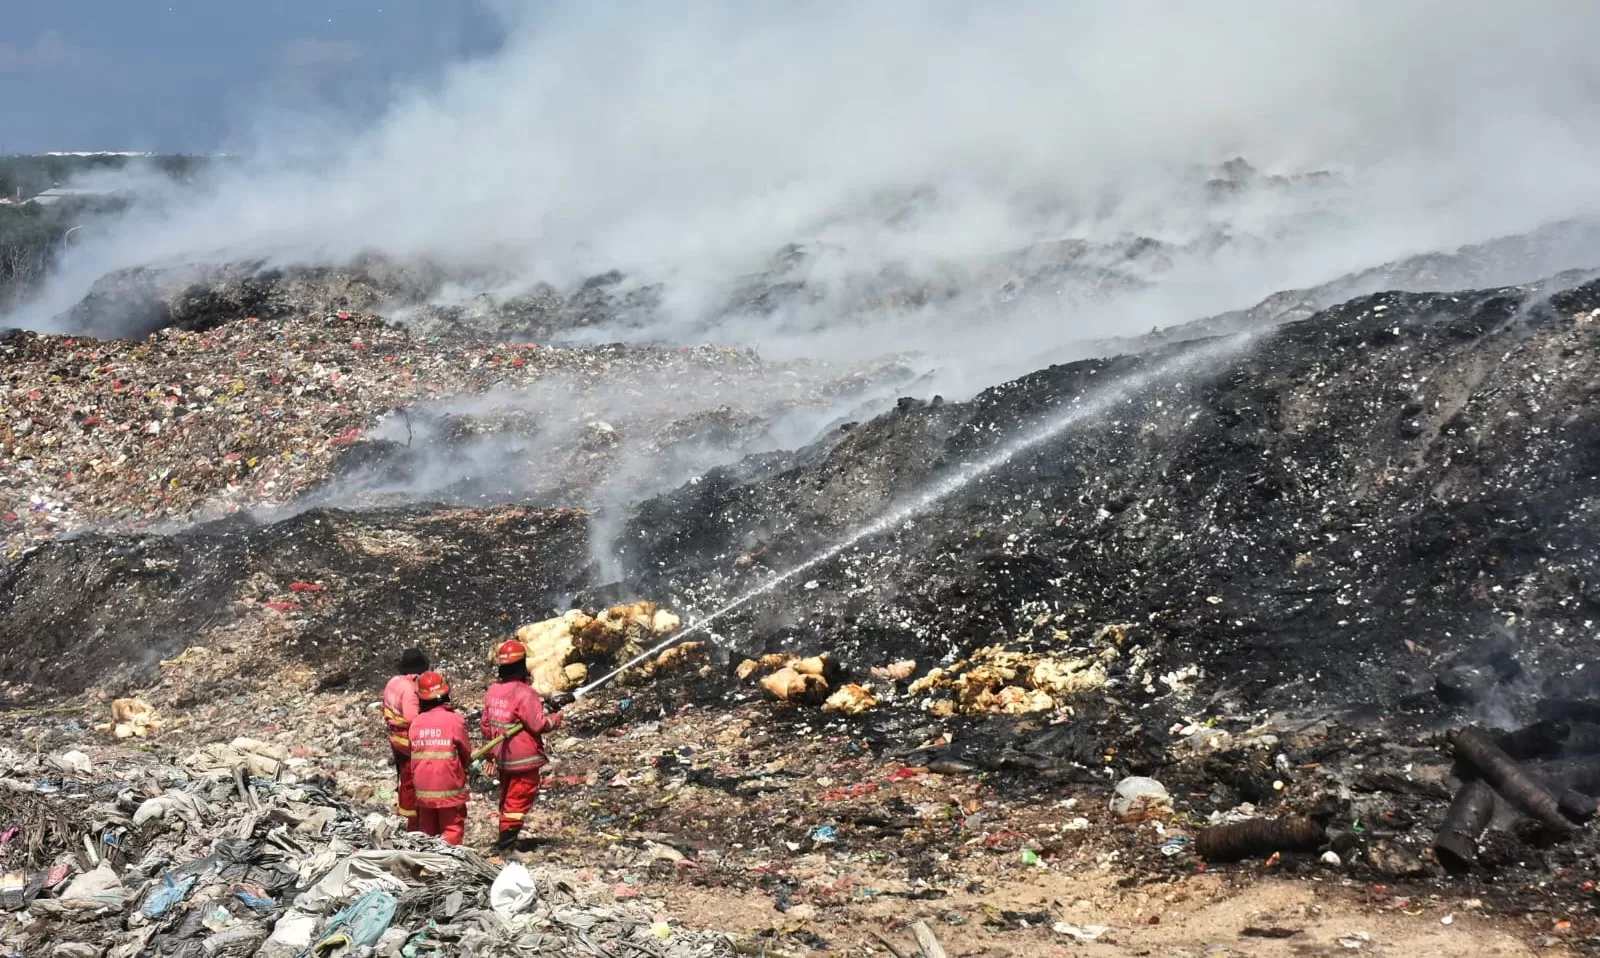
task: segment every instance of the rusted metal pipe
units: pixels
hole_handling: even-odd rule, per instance
[[[1230,862],[1252,857],[1269,856],[1274,852],[1315,851],[1325,840],[1325,828],[1311,819],[1299,816],[1291,816],[1280,819],[1259,819],[1208,828],[1198,834],[1195,841],[1196,853],[1207,861]]]
[[[1497,745],[1488,733],[1473,725],[1449,733],[1448,738],[1457,757],[1471,767],[1501,795],[1525,813],[1557,833],[1566,834],[1572,830],[1572,824],[1561,811],[1559,801],[1551,792],[1529,775]]]
[[[1595,817],[1597,810],[1600,810],[1600,802],[1595,798],[1575,789],[1567,789],[1559,798],[1559,807],[1566,816],[1575,823],[1581,824]]]
[[[1492,817],[1496,794],[1488,784],[1480,780],[1471,780],[1458,790],[1447,812],[1433,843],[1437,858],[1444,867],[1450,870],[1465,870],[1476,857],[1478,840]]]

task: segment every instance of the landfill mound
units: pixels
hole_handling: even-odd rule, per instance
[[[1348,707],[1373,715],[1437,709],[1436,674],[1492,637],[1509,638],[1535,680],[1591,662],[1587,635],[1600,598],[1594,577],[1597,412],[1593,397],[1600,283],[1556,284],[1448,294],[1374,294],[1258,335],[1051,368],[984,392],[968,404],[903,400],[894,412],[856,427],[840,442],[720,471],[641,506],[621,540],[643,591],[701,616],[740,600],[713,628],[746,653],[829,651],[857,674],[902,658],[946,667],[989,645],[1101,663],[1103,684],[1122,700],[1194,696],[1195,707],[1233,709]],[[864,527],[1080,406],[1093,413],[952,489],[941,500],[795,576],[786,573]],[[1477,692],[1515,701],[1514,687]]]
[[[907,380],[910,371],[888,360],[842,365],[814,362],[768,363],[745,351],[706,346],[678,349],[631,347],[557,348],[530,342],[423,340],[369,315],[342,312],[269,320],[243,315],[202,333],[169,328],[142,340],[100,340],[12,331],[0,343],[0,540],[10,558],[37,541],[87,529],[140,528],[263,508],[434,502],[584,506],[686,479],[704,464],[760,446],[792,420],[827,419]]]
[[[194,645],[264,644],[295,650],[305,662],[337,664],[348,680],[378,680],[398,640],[461,654],[475,652],[519,623],[544,618],[590,580],[586,514],[578,510],[503,507],[482,509],[312,510],[266,525],[243,516],[199,525],[173,535],[86,535],[48,542],[9,564],[0,585],[3,697],[81,691],[96,684],[146,684],[160,663]],[[247,673],[218,675],[214,695],[272,677]],[[91,671],[74,667],[91,656],[97,666]]]
[[[1233,709],[1337,706],[1376,714],[1435,709],[1438,676],[1489,638],[1507,636],[1536,680],[1588,662],[1583,636],[1598,601],[1594,569],[1593,335],[1600,284],[1550,284],[1451,294],[1375,294],[1251,337],[1180,344],[1141,354],[1054,367],[986,391],[967,404],[903,399],[897,409],[797,452],[762,454],[640,505],[617,539],[626,573],[617,599],[656,598],[693,619],[745,598],[713,631],[744,655],[829,652],[855,678],[900,659],[918,662],[925,708],[971,708],[970,656],[986,647],[1061,660],[1055,679],[981,679],[999,708],[1049,711],[1071,697],[1047,686]],[[128,540],[91,535],[47,544],[8,563],[1,585],[6,682],[64,682],[37,651],[41,636],[66,652],[92,641],[123,661],[173,652],[233,602],[308,621],[296,642],[316,663],[354,654],[357,672],[376,668],[370,638],[396,628],[458,647],[544,617],[611,578],[582,557],[597,526],[578,515],[545,519],[564,532],[525,540],[525,521],[491,509],[458,531],[461,512],[412,508],[328,515],[327,529],[357,527],[356,546],[329,540],[316,515],[258,525],[244,521]],[[795,576],[786,573],[862,527],[1080,406],[1083,419],[985,470],[916,514]],[[298,581],[328,584],[310,604],[284,591]],[[1514,698],[1515,685],[1479,693]]]
[[[356,811],[284,746],[241,738],[154,762],[138,753],[109,754],[96,761],[77,749],[47,757],[0,747],[0,793],[8,830],[0,855],[0,923],[6,954],[46,954],[63,958],[248,955],[270,958],[342,954],[425,956],[637,953],[662,957],[734,955],[730,937],[683,929],[640,901],[618,901],[594,881],[568,870],[493,863],[467,849],[397,830],[388,816]]]
[[[1108,947],[1127,954],[1207,950],[1216,935],[1157,927],[1201,893],[1223,901],[1264,876],[1300,878],[1331,895],[1224,917],[1227,938],[1260,955],[1375,951],[1468,953],[1497,927],[1543,949],[1594,944],[1600,721],[1591,641],[1596,612],[1600,283],[1577,273],[1527,285],[1453,292],[1365,294],[1279,325],[1270,314],[1212,320],[1124,355],[1049,367],[958,402],[905,398],[883,416],[848,416],[908,384],[905,366],[772,364],[726,349],[552,348],[444,336],[426,341],[366,315],[233,320],[135,342],[8,336],[5,480],[15,508],[0,583],[0,866],[6,942],[61,955],[222,954],[375,934],[379,953],[829,953],[940,935],[962,952]],[[558,840],[523,871],[391,832],[392,777],[374,696],[400,647],[425,647],[469,710],[489,680],[492,643],[514,634],[528,642],[542,692],[622,675],[568,711],[533,830]],[[560,428],[495,394],[544,381],[618,408]],[[793,411],[811,425],[812,445],[784,451],[776,424]],[[431,473],[436,463],[480,454],[510,465]],[[729,466],[697,474],[696,444],[708,438]],[[495,837],[476,797],[468,845]],[[1403,931],[1412,915],[1452,943]],[[560,467],[523,482],[514,473],[547,461]],[[667,912],[633,906],[645,894],[670,902]],[[740,927],[758,940],[690,930]]]

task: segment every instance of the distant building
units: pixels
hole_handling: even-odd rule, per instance
[[[46,157],[100,157],[104,156],[127,157],[145,157],[157,155],[149,152],[129,151],[52,151],[34,155]]]
[[[88,199],[109,197],[115,195],[115,191],[60,187],[54,187],[38,194],[22,202],[43,205],[52,205],[67,199],[83,198]]]

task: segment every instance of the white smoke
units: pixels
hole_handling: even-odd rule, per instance
[[[1228,0],[1182,5],[1145,0],[1069,5],[1038,0],[712,3],[561,3],[508,9],[508,40],[495,56],[455,67],[437,85],[405,91],[374,125],[353,131],[326,117],[271,123],[245,166],[227,169],[201,191],[172,191],[72,250],[41,297],[9,322],[45,328],[106,272],[135,265],[254,260],[283,264],[340,262],[370,251],[493,277],[502,290],[619,268],[635,282],[663,282],[666,308],[644,338],[712,338],[787,354],[839,357],[915,348],[964,367],[999,354],[1010,358],[981,377],[1028,368],[1084,337],[1134,332],[1252,303],[1276,289],[1308,285],[1410,253],[1448,248],[1592,211],[1600,195],[1595,97],[1600,64],[1589,48],[1600,7],[1578,0],[1502,4],[1483,0]],[[1133,234],[1170,243],[1157,285],[1046,294],[996,306],[994,262],[1031,244],[1072,238],[1109,242]],[[791,241],[814,252],[798,274],[819,295],[772,315],[723,312],[728,293]],[[1195,169],[1239,155],[1266,172],[1338,171],[1335,184],[1300,183],[1216,197]],[[863,310],[861,284],[891,270],[914,278],[977,286],[984,296]]]

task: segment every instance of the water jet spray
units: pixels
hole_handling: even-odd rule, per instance
[[[938,480],[922,494],[886,512],[813,557],[769,579],[574,692],[574,698],[582,698],[615,679],[620,674],[692,635],[704,632],[713,623],[791,579],[834,558],[861,541],[876,536],[915,517],[1023,453],[1054,438],[1080,422],[1103,413],[1145,387],[1163,378],[1208,364],[1242,349],[1254,336],[1246,333],[1223,338],[1132,374],[1062,412],[975,463],[968,464]]]

